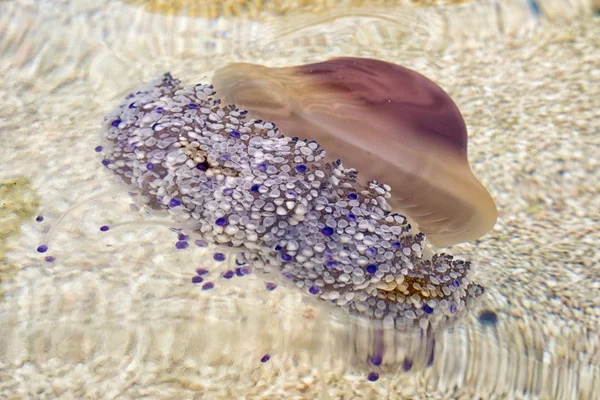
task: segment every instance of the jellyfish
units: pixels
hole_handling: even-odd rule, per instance
[[[405,216],[389,212],[390,185],[373,181],[363,184],[356,181],[357,171],[344,165],[342,160],[327,162],[326,150],[318,142],[289,137],[272,122],[246,118],[246,112],[233,105],[224,106],[211,85],[182,86],[180,81],[167,74],[162,78],[137,91],[105,118],[103,129],[102,164],[143,197],[150,208],[167,212],[188,231],[196,234],[209,244],[240,249],[255,272],[268,280],[292,285],[307,294],[334,305],[349,313],[382,322],[396,329],[412,328],[435,329],[450,325],[466,312],[470,303],[483,293],[483,288],[470,280],[471,263],[443,253],[427,257],[424,253],[426,234],[413,232]]]
[[[460,111],[450,97],[436,84],[422,75],[405,67],[373,59],[343,57],[313,64],[281,68],[275,68],[243,63],[232,64],[214,72],[213,83],[222,100],[249,111],[249,116],[273,121],[287,136],[315,140],[327,150],[326,161],[343,160],[345,166],[360,171],[356,179],[363,184],[374,180],[391,185],[391,196],[387,200],[393,211],[406,216],[437,246],[443,247],[480,238],[494,226],[497,216],[497,209],[491,196],[470,170],[467,155],[467,130]]]

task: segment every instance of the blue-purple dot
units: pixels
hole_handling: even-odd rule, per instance
[[[392,246],[396,248],[401,248],[402,246],[402,244],[398,241],[394,241],[393,243],[392,241]]]
[[[281,256],[282,260],[286,262],[291,262],[293,260],[293,256],[286,253],[282,253]]]
[[[276,250],[274,251],[279,251],[283,248],[279,245],[276,245],[274,249]]]
[[[37,216],[36,219],[37,222],[42,222],[44,219],[44,217],[42,216]]]
[[[348,196],[349,199],[352,200],[357,200],[358,198],[358,194],[354,193],[349,193]]]
[[[37,248],[37,252],[42,253],[46,252],[48,250],[48,246],[43,244],[43,245],[38,246]]]
[[[454,279],[452,282],[453,286],[457,288],[460,287],[460,281],[458,279]]]
[[[255,184],[253,185],[252,185],[250,190],[253,192],[259,192],[260,186],[259,184]]]
[[[182,233],[179,233],[178,236],[178,240],[183,241],[188,239],[189,237],[189,236]]]
[[[57,259],[53,256],[46,256],[45,259],[45,261],[50,263],[55,261]]]
[[[267,282],[266,281],[265,286],[268,291],[272,291],[276,289],[277,285],[275,283],[269,282]]]
[[[304,164],[298,164],[296,167],[296,171],[300,173],[305,173],[308,169],[308,167]]]
[[[108,166],[110,163],[110,161],[106,159],[104,159],[103,161],[102,159],[102,163],[104,166]]]
[[[268,164],[266,162],[262,162],[257,165],[257,167],[258,169],[263,171],[267,169],[268,168]]]
[[[200,268],[196,269],[197,276],[198,274],[199,276],[208,274],[209,272],[208,270],[201,268]]]
[[[110,124],[114,127],[118,127],[118,126],[122,121],[119,119],[115,120]]]
[[[180,199],[174,198],[172,198],[169,202],[168,206],[171,208],[172,208],[176,207],[181,206],[182,203]]]
[[[494,311],[488,310],[483,310],[478,317],[479,322],[487,326],[493,326],[497,324],[498,319],[497,315]]]
[[[371,357],[371,364],[375,366],[380,366],[382,363],[382,357],[377,355],[375,355]]]
[[[175,245],[176,248],[182,250],[188,248],[189,246],[188,242],[184,241],[177,241]]]
[[[234,138],[240,138],[241,136],[240,132],[236,131],[237,130],[233,130],[230,132],[230,136]]]
[[[261,363],[265,363],[269,361],[270,360],[270,356],[269,354],[265,354],[261,359],[260,361]]]
[[[230,195],[233,194],[233,189],[229,188],[224,188],[226,189],[223,189],[222,193],[226,195]]]
[[[337,262],[335,261],[328,261],[326,265],[327,265],[328,268],[335,268],[333,267],[337,266]]]
[[[215,224],[218,226],[223,226],[227,224],[227,218],[223,217],[221,217],[216,219]]]
[[[194,103],[189,103],[188,106],[188,108],[193,109],[197,109],[199,107],[198,104]]]
[[[105,232],[109,230],[110,228],[106,225],[104,225],[100,227],[100,231]]]
[[[331,227],[324,227],[321,231],[323,235],[328,236],[329,236],[333,235],[334,231],[335,230]]]
[[[375,264],[371,264],[366,267],[366,271],[371,274],[374,274],[377,270],[377,266]]]
[[[404,371],[409,371],[412,369],[413,363],[410,359],[406,358],[405,358],[403,362],[402,367]]]
[[[247,270],[244,268],[239,267],[235,269],[235,272],[236,276],[241,277],[245,275]]]
[[[367,378],[370,382],[374,382],[378,380],[379,378],[379,373],[373,371],[368,374]]]
[[[457,310],[457,306],[455,304],[451,304],[453,305],[450,305],[449,309],[450,313],[455,314]]]
[[[207,282],[203,284],[202,289],[203,290],[209,290],[213,288],[214,288],[214,284],[211,282]]]
[[[222,277],[226,279],[230,279],[234,276],[234,272],[231,270],[229,270],[225,272],[222,275]]]
[[[313,286],[311,286],[308,291],[309,291],[310,294],[315,295],[319,293],[319,289],[317,287]]]
[[[356,216],[352,213],[348,213],[346,216],[347,219],[351,221],[355,221],[356,220]]]
[[[149,163],[146,164],[147,171],[148,170],[153,170],[153,164],[149,162]]]
[[[161,113],[165,110],[161,107],[157,107],[153,110],[157,113]]]
[[[225,261],[226,257],[225,254],[221,253],[216,253],[213,255],[213,259],[216,261],[220,262]]]
[[[245,265],[247,261],[246,261],[244,253],[242,253],[241,257],[243,257],[243,259],[236,258],[235,263],[237,264],[235,265],[241,266]]]
[[[377,253],[376,249],[371,247],[372,248],[368,248],[365,252],[367,256],[372,257],[376,255]]]
[[[135,105],[135,102],[134,102],[130,104],[129,104],[128,108],[130,109],[137,108]]]
[[[192,276],[191,282],[195,284],[202,283],[204,279],[200,276],[194,276],[193,278]]]
[[[100,152],[104,149],[103,148],[102,146],[96,146],[94,150],[99,153]]]
[[[209,167],[210,166],[208,162],[204,161],[202,162],[197,164],[196,167],[198,169],[202,171],[206,171]]]
[[[430,314],[434,312],[433,308],[426,304],[426,305],[423,306],[423,310],[426,314]]]

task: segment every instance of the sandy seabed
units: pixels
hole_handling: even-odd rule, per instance
[[[487,2],[435,9],[375,9],[337,14],[338,18],[295,16],[261,22],[242,18],[210,21],[152,14],[121,2],[87,2],[0,2],[0,96],[2,228],[0,232],[0,398],[13,399],[239,399],[476,399],[593,399],[600,390],[600,195],[600,21],[579,4],[577,19],[545,2],[547,18],[535,18],[518,2],[505,2],[500,9]],[[474,173],[495,198],[500,214],[496,228],[476,242],[452,247],[453,253],[474,261],[477,281],[489,288],[483,306],[498,313],[496,327],[482,326],[473,315],[461,326],[437,339],[433,367],[407,374],[383,373],[377,382],[367,382],[365,365],[355,362],[356,350],[345,347],[350,333],[332,322],[322,307],[283,287],[267,292],[261,279],[246,277],[218,283],[213,291],[201,291],[190,283],[195,267],[216,268],[207,249],[175,250],[172,232],[158,223],[140,224],[146,217],[132,209],[125,190],[74,205],[116,186],[95,155],[101,119],[131,90],[169,70],[189,85],[209,78],[211,71],[234,60],[285,66],[321,60],[337,55],[372,57],[407,65],[430,77],[450,93],[463,112],[470,132],[469,157]],[[50,245],[55,262],[46,262],[34,249],[45,239],[41,231],[67,209],[73,209],[57,228]],[[130,220],[138,222],[101,235],[98,226]],[[34,221],[39,213],[47,218],[42,224]],[[267,352],[272,358],[264,364],[259,361]]]

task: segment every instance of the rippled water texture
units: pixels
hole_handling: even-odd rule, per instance
[[[267,5],[264,12],[250,6],[237,9],[211,8],[198,13],[182,3],[170,10],[138,2],[0,1],[0,134],[3,140],[0,152],[0,397],[10,399],[97,398],[308,399],[426,399],[435,398],[596,399],[600,389],[600,245],[599,222],[600,120],[600,54],[598,17],[592,16],[592,1],[549,1],[467,2],[463,5],[385,9],[385,0],[372,7],[303,7],[304,14]],[[497,205],[498,219],[490,233],[443,250],[472,262],[473,280],[487,288],[478,305],[450,330],[391,330],[328,306],[302,291],[257,275],[239,251],[226,246],[207,246],[200,235],[184,236],[171,216],[144,207],[138,193],[117,180],[102,163],[102,120],[132,91],[168,72],[188,85],[217,82],[224,67],[236,63],[261,65],[272,70],[320,62],[336,57],[366,57],[405,66],[428,77],[450,95],[464,118],[468,135],[468,167]],[[205,15],[229,17],[206,20]]]

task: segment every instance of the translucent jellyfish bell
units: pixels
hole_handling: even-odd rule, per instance
[[[377,60],[361,58],[338,58],[319,63],[283,68],[270,68],[259,65],[241,63],[229,65],[215,72],[212,82],[223,101],[249,111],[250,116],[273,121],[289,136],[315,140],[328,150],[327,156],[330,161],[342,158],[346,166],[359,170],[358,180],[375,180],[392,186],[392,196],[388,201],[394,210],[411,218],[436,246],[447,246],[479,238],[493,227],[497,218],[497,210],[492,197],[472,173],[467,158],[467,133],[465,123],[457,107],[449,96],[435,83],[414,71],[401,66]]]

